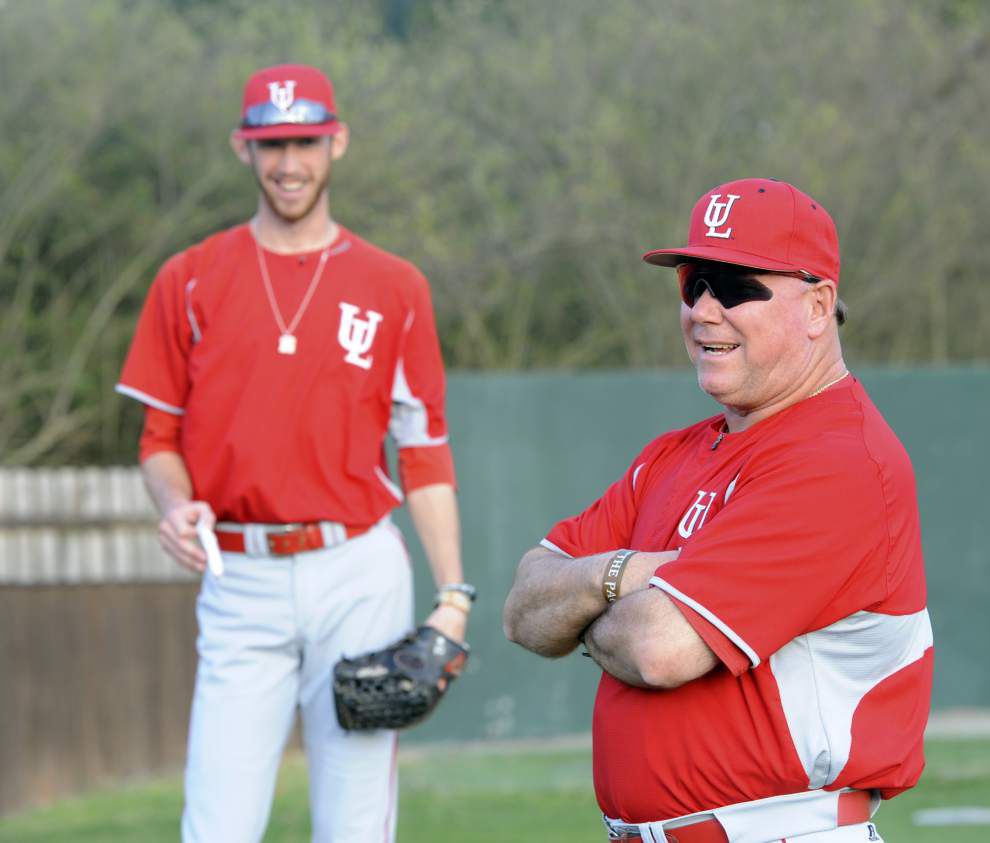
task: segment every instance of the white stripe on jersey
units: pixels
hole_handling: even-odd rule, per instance
[[[185,411],[184,408],[175,407],[134,388],[118,383],[115,387],[115,391],[119,393],[135,399],[142,403],[164,411],[174,415],[184,415]]]
[[[932,629],[927,609],[907,615],[888,615],[859,611],[826,627],[795,638],[769,657],[770,665],[778,686],[783,710],[793,742],[809,778],[809,788],[819,788],[833,783],[848,762],[852,740],[851,725],[856,709],[867,694],[884,680],[921,658],[933,644]]]
[[[428,414],[423,401],[413,395],[405,376],[402,357],[397,362],[391,395],[392,405],[389,432],[398,447],[436,446],[446,444],[449,438],[445,435],[440,437],[430,437],[428,433]]]

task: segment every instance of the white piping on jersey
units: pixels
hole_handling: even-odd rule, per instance
[[[115,391],[119,393],[135,399],[142,403],[156,408],[162,410],[171,414],[180,416],[185,414],[185,410],[166,403],[134,388],[118,383],[115,387]]]
[[[632,479],[631,483],[633,491],[635,491],[638,475],[642,469],[645,465],[645,463],[642,463],[635,468]]]
[[[332,257],[342,253],[350,249],[351,248],[351,244],[350,240],[345,240],[337,246],[332,249],[328,252],[328,257]]]
[[[405,499],[402,491],[385,473],[380,466],[375,465],[374,470],[378,478],[386,488],[400,503]]]
[[[730,497],[734,491],[737,482],[741,474],[741,470],[733,479],[729,484],[725,491],[724,498],[724,504],[728,503]]]
[[[859,611],[824,628],[796,637],[771,656],[769,662],[777,684],[784,713],[795,748],[809,779],[808,788],[819,788],[833,783],[847,764],[851,749],[851,726],[857,708],[869,692],[886,679],[923,657],[934,641],[927,608],[909,615],[889,615]]]
[[[573,558],[570,554],[564,551],[560,548],[545,538],[540,541],[540,545],[551,551],[560,554],[569,558]]]
[[[185,301],[187,318],[192,331],[194,343],[199,343],[203,337],[197,321],[192,307],[191,294],[197,283],[197,279],[192,277],[185,287]]]
[[[675,597],[701,615],[733,642],[749,659],[753,668],[759,666],[761,659],[754,649],[731,628],[704,606],[692,598],[684,594],[660,577],[655,576],[650,580],[650,584],[655,586]]]
[[[403,359],[399,358],[395,368],[391,397],[392,402],[389,432],[398,447],[438,446],[448,443],[448,436],[431,437],[428,433],[428,414],[423,401],[412,394],[404,373]]]

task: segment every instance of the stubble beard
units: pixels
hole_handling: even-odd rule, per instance
[[[255,173],[255,178],[262,196],[269,210],[280,220],[289,224],[295,224],[308,217],[328,192],[330,177],[330,172],[328,171],[314,193],[310,202],[301,210],[297,212],[287,212],[280,209],[277,200],[271,195],[267,186]]]

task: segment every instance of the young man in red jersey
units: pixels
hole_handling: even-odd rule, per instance
[[[414,266],[364,241],[332,218],[328,195],[330,169],[348,150],[348,128],[337,116],[331,83],[318,69],[285,64],[257,72],[246,82],[240,127],[231,136],[232,147],[260,186],[257,209],[250,221],[215,235],[168,260],[150,290],[117,390],[146,404],[140,452],[145,481],[161,514],[160,543],[180,564],[204,575],[197,607],[200,661],[191,715],[182,834],[185,843],[260,841],[267,824],[280,758],[299,706],[309,767],[313,841],[393,840],[397,788],[394,731],[345,733],[335,719],[330,676],[336,660],[390,644],[412,624],[411,571],[403,541],[388,514],[406,498],[438,588],[436,607],[426,622],[462,642],[474,589],[463,583],[453,465],[444,415],[444,374],[427,282]],[[389,477],[382,445],[388,432],[398,446],[402,490]],[[196,536],[213,529],[222,555],[207,568],[207,555]]]
[[[648,252],[646,262],[676,268],[680,291],[682,333],[702,389],[723,405],[723,413],[653,440],[602,497],[582,513],[559,523],[521,561],[503,613],[507,637],[546,657],[562,656],[582,644],[603,670],[593,717],[594,780],[610,839],[721,843],[878,841],[872,817],[881,801],[915,785],[923,767],[922,737],[928,717],[933,657],[913,471],[906,453],[843,360],[838,328],[846,313],[838,298],[839,252],[834,223],[821,205],[789,184],[767,179],[744,179],[719,186],[701,197],[692,214],[688,247]]]

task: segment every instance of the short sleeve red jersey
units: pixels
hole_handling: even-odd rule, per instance
[[[332,246],[319,284],[295,327],[295,354],[278,353],[280,331],[262,280],[254,238],[246,224],[217,234],[167,261],[150,289],[117,389],[152,407],[181,417],[180,450],[192,478],[196,498],[208,501],[222,520],[281,523],[327,519],[355,526],[372,524],[401,501],[403,493],[388,477],[383,444],[388,431],[401,449],[437,455],[403,459],[406,473],[423,475],[430,482],[453,482],[444,411],[445,379],[427,282],[415,267],[343,229]],[[285,323],[290,323],[303,301],[320,257],[319,252],[297,255],[263,253],[276,302]]]
[[[928,615],[914,476],[908,457],[860,384],[850,378],[739,433],[720,435],[722,416],[664,435],[649,445],[618,481],[588,511],[555,525],[543,544],[568,555],[582,556],[622,547],[648,551],[680,549],[678,560],[659,567],[651,584],[667,593],[722,663],[703,677],[672,690],[637,689],[603,673],[596,701],[593,724],[596,792],[603,812],[634,823],[677,816],[719,806],[819,788],[878,789],[888,798],[916,783],[923,767],[922,739],[929,712],[932,666],[932,634]]]

